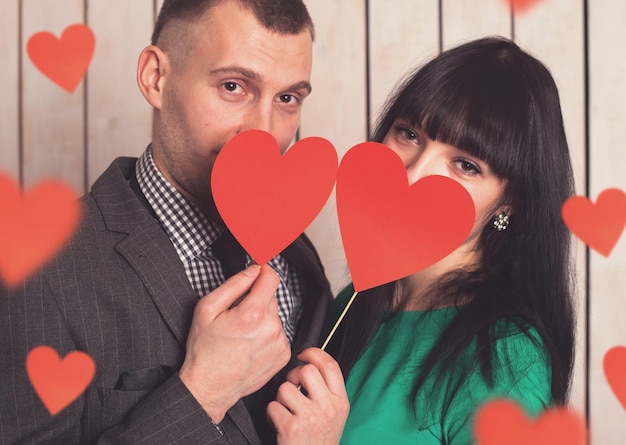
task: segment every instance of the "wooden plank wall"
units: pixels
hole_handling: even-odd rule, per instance
[[[626,100],[626,59],[624,55],[626,5],[623,1],[588,0],[588,86],[589,90],[588,117],[588,176],[589,196],[595,199],[603,189],[615,187],[626,191],[626,176],[621,169],[626,163],[625,143],[626,113],[620,103]],[[625,321],[626,293],[626,236],[623,235],[608,259],[592,251],[589,256],[589,339],[589,386],[590,422],[594,444],[612,444],[623,443],[626,432],[625,413],[606,383],[602,368],[602,359],[605,351],[616,345],[626,345],[626,325]]]
[[[340,156],[356,143],[363,142],[386,96],[403,74],[442,50],[474,37],[495,34],[511,37],[544,62],[552,71],[560,90],[568,137],[574,162],[578,193],[594,199],[605,188],[615,187],[626,190],[626,155],[625,146],[626,59],[624,55],[626,4],[620,0],[540,0],[525,14],[513,14],[505,0],[305,0],[316,24],[317,35],[314,52],[313,93],[306,102],[299,136],[324,136],[335,144]],[[61,178],[82,194],[115,156],[140,154],[150,139],[151,112],[135,85],[135,67],[138,54],[149,42],[152,25],[162,0],[0,0],[0,170],[11,174],[26,188],[48,177]],[[626,236],[622,236],[609,258],[588,250],[582,242],[576,240],[579,308],[578,348],[572,406],[588,418],[593,445],[618,444],[626,433],[625,412],[607,384],[602,368],[602,357],[611,346],[625,345]],[[86,77],[72,95],[43,77],[29,60],[24,47],[31,34],[45,30],[58,35],[73,22],[87,24],[96,34],[96,50]],[[307,231],[318,247],[336,291],[349,281],[337,225],[334,197]]]

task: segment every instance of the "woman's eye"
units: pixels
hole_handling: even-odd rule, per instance
[[[466,159],[458,159],[454,161],[457,167],[461,170],[466,174],[473,176],[480,174],[481,172],[480,168],[473,162]]]
[[[407,127],[401,126],[396,126],[396,130],[400,136],[404,139],[411,141],[418,142],[418,136],[416,132],[411,129]]]

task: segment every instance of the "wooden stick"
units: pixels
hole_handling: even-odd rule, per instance
[[[355,291],[344,308],[338,319],[325,340],[320,349],[324,351],[338,327],[341,322],[345,316],[348,310],[352,304],[355,298],[359,291]],[[302,389],[302,385],[298,385],[296,389],[300,390]]]
[[[359,291],[355,291],[344,308],[338,319],[330,332],[322,345],[320,349],[324,351],[338,327],[341,322],[345,316],[348,310],[352,304],[355,298]]]

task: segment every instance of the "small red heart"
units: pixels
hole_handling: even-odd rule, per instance
[[[608,350],[604,356],[603,363],[604,372],[607,380],[614,394],[625,410],[626,410],[626,347],[621,346],[617,346]]]
[[[27,53],[33,64],[46,76],[55,83],[70,93],[73,93],[83,77],[91,61],[95,47],[95,37],[90,28],[82,24],[75,24],[67,27],[63,32],[60,39],[50,32],[44,31],[33,34],[27,42]]]
[[[257,263],[263,264],[278,254],[299,236],[319,213],[328,199],[335,182],[338,162],[337,155],[333,145],[323,138],[311,137],[298,141],[281,157],[280,149],[272,134],[259,130],[248,130],[233,137],[221,150],[214,163],[211,181],[215,204],[224,222],[236,238]]]
[[[95,364],[93,360],[88,354],[78,351],[69,352],[62,361],[54,348],[46,346],[39,346],[30,351],[26,360],[26,367],[29,378],[33,387],[41,400],[51,414],[55,415],[62,410],[83,393],[92,380],[95,374]]]
[[[560,445],[585,445],[587,441],[587,430],[584,419],[573,411],[562,408],[553,408],[546,411],[535,420],[530,420],[516,403],[505,400],[495,400],[484,405],[478,410],[475,426],[475,435],[478,445]]]
[[[55,254],[69,238],[76,228],[80,215],[80,206],[75,193],[71,188],[58,181],[47,181],[39,184],[23,196],[15,181],[8,176],[0,174],[0,276],[8,286],[14,286],[33,272]]]
[[[402,161],[390,148],[378,143],[366,142],[353,147],[342,158],[337,177],[337,209],[343,245],[355,290],[362,291],[407,276],[431,265],[448,255],[466,239],[474,225],[475,213],[473,201],[463,186],[448,177],[434,175],[425,177],[409,186],[407,174]]]
[[[539,3],[541,0],[505,0],[511,7],[515,13],[522,13],[528,11],[532,7]]]
[[[574,196],[569,198],[562,207],[562,217],[569,230],[590,247],[607,258],[619,239],[626,224],[626,193],[619,189],[613,188],[604,190],[598,197],[595,205],[587,198],[583,196]]]

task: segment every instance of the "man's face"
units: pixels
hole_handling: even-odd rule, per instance
[[[303,100],[310,92],[310,76],[312,60],[312,39],[308,29],[297,35],[278,35],[264,28],[251,13],[234,2],[222,2],[208,10],[187,35],[191,36],[190,42],[177,42],[172,48],[189,47],[182,64],[170,64],[169,74],[163,77],[161,104],[156,110],[153,149],[156,164],[163,174],[186,196],[206,211],[213,208],[210,186],[210,176],[213,163],[222,146],[233,136],[248,129],[262,129],[274,135],[283,153],[294,138],[299,122]]]

